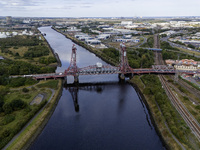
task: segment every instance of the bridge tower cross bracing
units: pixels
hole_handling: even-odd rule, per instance
[[[72,49],[71,60],[70,65],[66,71],[65,69],[65,73],[66,75],[70,75],[74,76],[74,82],[78,82],[78,76],[79,76],[78,72],[78,68],[76,62],[76,52],[77,50],[75,44],[73,44]]]
[[[120,44],[121,51],[120,56],[120,69],[121,73],[120,78],[123,79],[126,77],[124,75],[131,72],[129,71],[131,70],[128,62],[127,53],[126,48],[123,42],[122,44]]]

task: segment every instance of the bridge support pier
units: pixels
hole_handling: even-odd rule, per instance
[[[65,76],[64,79],[64,85],[67,85],[67,76]]]
[[[125,80],[125,75],[123,74],[118,74],[119,82],[124,82]]]
[[[79,76],[77,75],[75,76],[74,77],[74,82],[75,84],[79,83]]]
[[[133,73],[131,73],[131,75],[129,77],[130,81],[133,77]]]

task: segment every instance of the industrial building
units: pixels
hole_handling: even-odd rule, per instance
[[[110,34],[99,34],[101,35],[97,36],[97,39],[100,40],[105,40],[110,38]]]
[[[98,45],[101,44],[101,41],[96,39],[92,39],[90,40],[85,40],[86,44]]]

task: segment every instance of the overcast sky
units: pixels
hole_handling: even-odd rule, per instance
[[[166,1],[160,0],[0,0],[0,16],[11,16],[34,17],[119,17],[123,16],[124,17],[147,16],[200,16],[200,0],[164,0]]]

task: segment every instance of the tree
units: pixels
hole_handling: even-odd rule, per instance
[[[26,88],[24,88],[21,90],[25,93],[29,92],[30,91]]]
[[[10,103],[5,103],[3,106],[3,112],[4,110],[5,114],[9,114],[13,112],[12,105],[11,107]]]
[[[191,44],[188,44],[188,48],[189,47],[193,49],[195,49],[195,46]]]
[[[20,99],[16,99],[11,102],[10,103],[11,106],[13,110],[19,110],[24,108],[27,104],[23,101]]]

